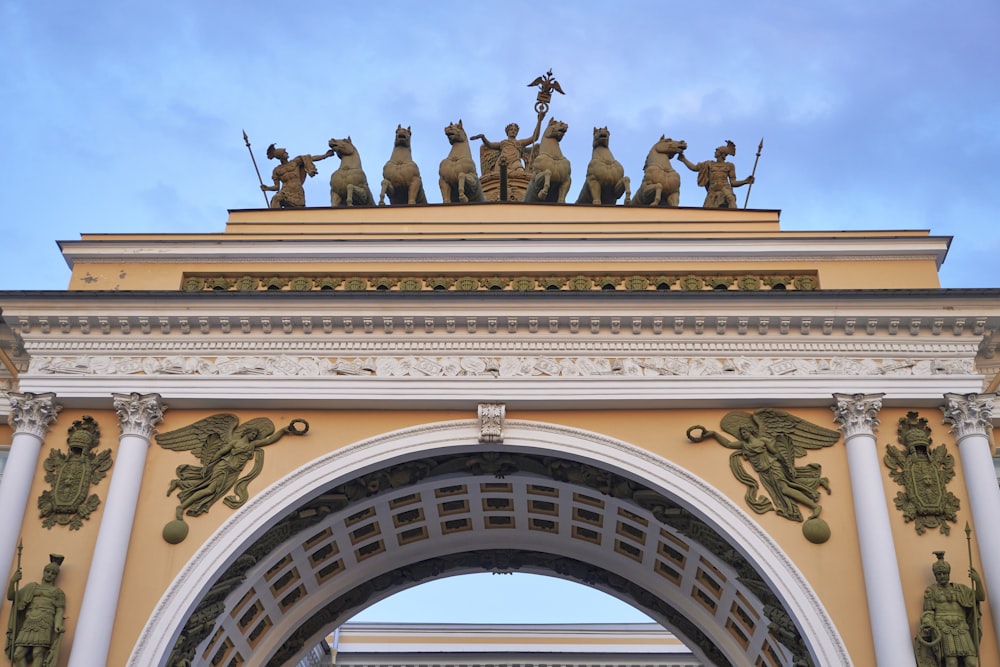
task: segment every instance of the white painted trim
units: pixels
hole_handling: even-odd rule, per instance
[[[55,392],[66,407],[105,406],[109,393],[128,391],[160,394],[174,409],[267,406],[272,408],[295,406],[305,409],[442,409],[467,408],[474,411],[479,402],[506,403],[509,409],[624,409],[678,407],[784,406],[788,407],[829,406],[831,393],[885,393],[885,406],[938,407],[943,393],[974,393],[982,391],[984,380],[981,375],[903,376],[839,376],[827,375],[756,378],[752,377],[673,377],[507,378],[479,377],[391,378],[340,376],[300,377],[260,376],[65,376],[45,375],[21,375],[20,387],[23,392]]]
[[[473,419],[432,424],[392,432],[350,445],[306,464],[259,493],[209,537],[169,586],[147,622],[130,657],[128,667],[163,666],[184,621],[208,587],[229,564],[235,554],[281,516],[319,490],[366,469],[382,467],[395,460],[467,447],[478,440],[478,421]],[[815,663],[830,667],[852,664],[845,645],[824,606],[794,563],[748,514],[710,485],[677,465],[627,443],[595,433],[548,423],[511,420],[506,424],[504,445],[562,454],[610,468],[642,474],[642,481],[653,489],[697,507],[702,517],[739,546],[742,553],[757,567],[801,627],[803,637],[814,652]]]
[[[184,240],[132,238],[126,241],[91,240],[59,242],[62,252],[71,268],[76,262],[111,263],[200,263],[208,261],[220,263],[328,263],[333,256],[342,261],[399,262],[416,260],[429,263],[479,262],[486,261],[500,263],[529,261],[570,262],[592,259],[607,261],[665,261],[710,262],[735,260],[753,262],[864,259],[898,259],[933,258],[938,266],[943,262],[948,246],[947,237],[874,237],[860,235],[856,237],[784,238],[625,238],[603,237],[596,246],[593,239],[431,239],[351,240],[313,239],[301,241],[266,239],[254,240],[223,238],[207,240]]]

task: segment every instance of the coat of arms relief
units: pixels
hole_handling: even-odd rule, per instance
[[[954,459],[943,444],[933,448],[927,419],[920,417],[918,412],[910,411],[898,421],[897,438],[901,447],[887,445],[884,463],[890,470],[890,477],[904,488],[896,494],[894,501],[896,506],[902,513],[906,522],[913,522],[918,534],[924,534],[927,529],[938,528],[943,535],[951,534],[949,523],[957,522],[956,512],[960,507],[960,500],[945,487],[954,476]]]
[[[92,416],[84,416],[81,420],[76,420],[68,430],[67,451],[52,449],[43,466],[46,472],[45,481],[52,485],[52,489],[43,491],[38,500],[38,506],[43,527],[50,528],[55,525],[69,525],[71,530],[79,529],[100,504],[97,494],[90,494],[90,487],[101,481],[112,465],[111,450],[107,449],[98,453],[93,452],[100,442],[100,428]]]

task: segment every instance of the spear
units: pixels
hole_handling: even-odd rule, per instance
[[[17,609],[18,601],[19,581],[14,581],[14,593],[10,615],[11,615],[10,628],[11,634],[9,638],[9,651],[8,655],[11,665],[15,664],[13,658],[17,636]],[[17,563],[16,572],[21,572],[21,562],[23,547],[23,540],[19,540],[17,551]]]
[[[971,576],[971,571],[973,568],[972,562],[971,535],[971,528],[967,520],[965,529],[967,540],[970,575],[970,581],[972,585],[973,597],[973,622],[970,631],[976,657],[980,656],[978,635],[979,629],[979,612],[976,591],[976,582]]]
[[[251,158],[261,186],[264,186],[256,161],[251,148],[247,133],[243,129],[243,137],[247,148],[250,153]],[[266,205],[269,207],[269,201],[266,192],[262,190],[262,193],[265,198]]]
[[[751,175],[751,177],[755,176],[756,169],[761,153],[763,145],[763,136],[758,146],[758,150],[756,154],[755,161]],[[744,207],[746,210],[748,202],[750,193],[753,183],[751,182],[748,186]]]

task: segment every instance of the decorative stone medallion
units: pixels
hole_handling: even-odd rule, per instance
[[[56,524],[67,525],[73,530],[79,529],[101,502],[96,494],[90,494],[90,487],[102,480],[112,465],[111,450],[107,449],[97,454],[92,451],[99,445],[100,433],[99,426],[91,416],[85,416],[80,420],[75,421],[68,431],[68,450],[66,454],[53,448],[43,465],[46,472],[45,481],[52,485],[52,489],[43,491],[38,500],[38,506],[43,527],[50,528]]]
[[[957,522],[956,512],[960,507],[960,500],[945,487],[954,476],[954,457],[948,453],[944,444],[933,448],[927,418],[921,418],[917,411],[910,411],[898,421],[897,438],[902,448],[887,444],[884,463],[890,470],[890,477],[905,489],[898,492],[894,500],[897,509],[901,511],[906,522],[913,522],[917,533],[924,534],[928,528],[938,528],[943,535],[951,534],[948,522]]]

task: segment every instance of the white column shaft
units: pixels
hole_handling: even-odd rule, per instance
[[[36,472],[41,447],[50,424],[54,421],[62,406],[55,405],[55,393],[42,394],[5,392],[10,402],[11,408],[9,423],[13,430],[13,436],[7,462],[0,485],[0,509],[2,513],[0,524],[0,585],[6,587],[14,558],[32,485]]]
[[[96,664],[105,664],[110,645],[111,635],[121,588],[122,580],[148,446],[147,442],[136,436],[122,436],[108,492],[107,499],[88,577],[68,667],[89,667]]]
[[[0,523],[0,572],[5,590],[11,569],[37,465],[42,442],[42,438],[34,434],[22,432],[14,434],[2,480],[0,480],[0,503],[3,519]]]
[[[1000,639],[1000,578],[1000,561],[994,556],[1000,553],[1000,532],[994,528],[1000,513],[1000,491],[995,474],[989,441],[986,435],[966,435],[958,443],[973,522],[976,529],[974,536],[980,554],[983,579],[988,593],[987,602],[992,610],[993,624],[996,635]],[[955,572],[954,580],[967,582],[963,568]]]
[[[995,529],[997,518],[1000,514],[1000,494],[994,468],[989,434],[992,430],[991,415],[996,394],[951,394],[945,394],[944,422],[950,424],[957,441],[975,531],[974,535],[980,556],[983,578],[987,594],[987,603],[992,611],[993,626],[996,637],[1000,638],[1000,562],[995,556],[1000,552],[1000,534]]]
[[[116,395],[115,406],[122,421],[123,430],[114,467],[85,590],[68,667],[89,667],[106,664],[108,656],[138,499],[153,426],[159,420],[162,410],[156,395]]]
[[[910,629],[882,478],[875,436],[858,434],[849,439],[846,444],[857,528],[872,631],[875,644],[877,664],[885,666],[915,663]]]
[[[898,563],[891,527],[874,430],[878,423],[877,415],[880,408],[882,395],[834,394],[837,404],[834,410],[844,435],[855,515],[868,608],[877,664],[883,667],[915,664],[915,658]]]

